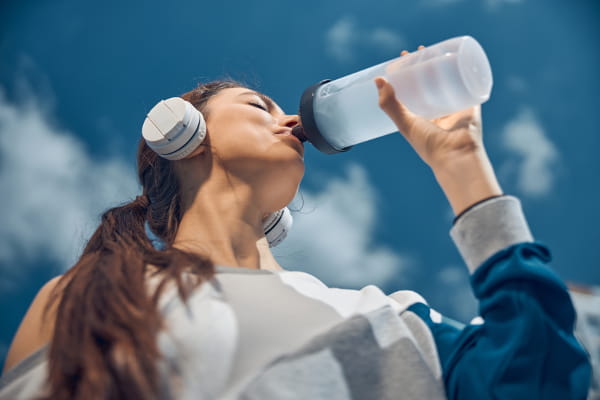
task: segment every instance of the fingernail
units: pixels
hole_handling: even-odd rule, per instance
[[[376,78],[375,83],[378,89],[381,89],[383,87],[384,83],[383,79],[377,79]]]

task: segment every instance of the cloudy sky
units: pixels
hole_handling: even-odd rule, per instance
[[[521,197],[535,237],[552,247],[555,269],[566,281],[600,285],[599,207],[600,91],[598,39],[600,35],[600,7],[596,0],[381,0],[377,2],[350,0],[263,1],[245,2],[166,1],[86,2],[71,0],[7,0],[0,4],[0,361],[4,356],[15,329],[36,292],[50,278],[71,266],[104,209],[131,199],[140,191],[134,176],[135,150],[145,113],[156,101],[188,91],[199,82],[229,76],[244,81],[274,98],[289,113],[295,113],[302,90],[321,79],[339,77],[397,56],[399,52],[464,34],[475,37],[487,52],[495,78],[492,97],[483,107],[485,142],[505,192]],[[417,289],[436,309],[463,321],[476,315],[476,305],[469,290],[467,273],[448,235],[453,215],[432,175],[397,133],[357,146],[347,153],[329,156],[307,147],[307,172],[301,187],[302,201],[291,236],[276,251],[282,265],[311,272],[332,286],[354,287],[375,283],[388,292],[403,289]]]

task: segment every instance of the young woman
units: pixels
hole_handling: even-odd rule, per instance
[[[585,398],[591,371],[586,354],[573,336],[575,313],[564,284],[546,267],[551,257],[545,247],[533,241],[517,199],[503,194],[483,146],[479,106],[431,122],[413,115],[396,100],[391,86],[382,78],[377,79],[381,106],[422,159],[430,166],[457,216],[450,233],[471,272],[473,287],[484,323],[461,326],[437,314],[416,292],[400,291],[387,296],[372,285],[360,290],[330,289],[310,274],[282,270],[270,254],[263,229],[263,218],[292,201],[304,172],[303,145],[290,131],[300,123],[297,115],[286,115],[270,98],[232,82],[212,82],[181,96],[204,114],[208,132],[204,141],[186,158],[173,162],[160,157],[142,139],[138,155],[138,173],[144,191],[133,202],[107,211],[76,265],[61,278],[50,281],[39,293],[18,330],[8,356],[0,388],[0,398],[105,399],[199,398],[206,399],[386,399]],[[162,240],[163,246],[157,250],[146,235],[145,224]]]

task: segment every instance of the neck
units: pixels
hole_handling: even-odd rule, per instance
[[[259,252],[260,258],[260,269],[271,270],[284,270],[278,263],[274,257],[271,251],[266,237],[262,237],[256,244]]]
[[[263,230],[263,214],[258,208],[251,206],[258,203],[252,196],[251,191],[238,190],[211,190],[209,183],[201,187],[196,193],[192,202],[185,212],[180,223],[173,245],[183,250],[197,252],[209,257],[214,263],[219,265],[261,269],[280,270],[282,269],[274,258],[271,252]]]
[[[188,251],[198,251],[209,257],[216,264],[228,266],[238,266],[250,268],[260,268],[260,258],[256,243],[263,234],[260,224],[261,220],[259,213],[251,211],[244,207],[232,196],[202,196],[200,192],[193,204],[186,211],[182,219],[174,241],[174,246]]]

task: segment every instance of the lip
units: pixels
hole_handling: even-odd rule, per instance
[[[282,139],[285,138],[294,142],[297,146],[301,148],[302,152],[303,155],[304,151],[304,146],[303,142],[299,140],[296,136],[291,133],[291,129],[287,129],[289,130],[285,130],[278,132],[276,132],[275,135],[281,137]]]

